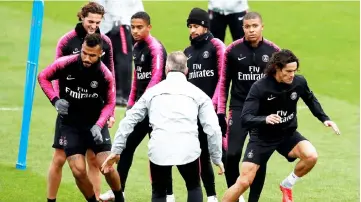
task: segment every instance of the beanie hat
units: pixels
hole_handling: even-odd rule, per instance
[[[187,20],[187,26],[188,28],[189,24],[195,24],[200,25],[204,27],[209,28],[210,21],[209,16],[209,15],[205,10],[198,8],[193,8],[191,11]]]

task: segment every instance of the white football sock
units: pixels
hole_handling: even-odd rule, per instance
[[[292,172],[289,176],[282,181],[281,185],[284,187],[289,188],[291,189],[296,182],[298,181],[299,177],[294,174],[294,172]]]

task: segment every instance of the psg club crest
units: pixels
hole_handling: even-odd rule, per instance
[[[209,52],[207,51],[206,50],[203,54],[203,58],[205,58],[205,59],[209,57]]]
[[[264,62],[268,62],[269,60],[269,56],[267,55],[263,55],[262,58],[263,63]]]
[[[291,92],[290,98],[293,100],[297,99],[297,94],[298,93],[294,92],[292,94]]]
[[[92,88],[97,88],[98,84],[98,82],[96,81],[92,81],[90,85]]]

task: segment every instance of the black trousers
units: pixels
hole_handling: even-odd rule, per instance
[[[125,191],[126,183],[129,171],[133,161],[133,157],[136,150],[136,149],[142,141],[147,134],[151,133],[152,129],[149,125],[149,119],[147,116],[143,121],[139,123],[135,126],[133,131],[129,136],[126,143],[126,147],[123,151],[121,155],[121,157],[117,165],[117,170],[119,174],[121,181],[121,185],[123,193]],[[167,178],[167,195],[169,195],[173,194],[172,180],[172,176],[170,172]]]
[[[207,196],[214,196],[216,195],[215,184],[215,178],[213,169],[210,157],[208,146],[207,134],[205,133],[204,132],[202,127],[200,123],[198,121],[198,128],[199,138],[201,150],[200,162],[201,166],[201,178],[203,182],[203,185],[206,191]]]
[[[115,73],[116,84],[116,88],[117,104],[121,98],[122,102],[127,102],[130,92],[131,88],[132,72],[132,65],[133,39],[130,31],[130,27],[126,25],[121,25],[117,26],[114,26],[112,30],[105,34],[110,38],[112,42],[113,49]]]
[[[230,109],[229,114],[228,127],[226,135],[227,137],[228,146],[226,154],[225,173],[226,180],[227,182],[227,186],[230,187],[236,183],[237,179],[240,175],[239,167],[242,156],[242,152],[245,140],[249,132],[242,126],[240,116],[241,118],[242,108],[237,108],[235,109]],[[258,202],[262,191],[266,175],[266,164],[260,165],[260,167],[253,182],[250,187],[250,191],[248,199],[249,202]]]
[[[203,198],[202,191],[200,184],[200,166],[199,159],[197,159],[190,163],[183,165],[178,165],[177,167],[179,171],[185,182],[188,193],[187,202],[203,202]],[[150,163],[150,167],[152,182],[152,202],[166,202],[167,188],[168,180],[168,176],[171,174],[172,166],[163,166],[157,165],[151,162]]]
[[[230,31],[233,39],[233,41],[240,39],[244,36],[243,25],[243,18],[246,13],[246,11],[238,13],[235,13],[227,15],[220,14],[220,13],[209,10],[210,22],[210,30],[214,37],[219,39],[224,42],[225,39],[226,29],[229,24]]]

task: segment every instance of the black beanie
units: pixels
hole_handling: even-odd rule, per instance
[[[209,15],[205,10],[198,8],[193,8],[191,11],[187,20],[187,26],[188,28],[189,24],[195,24],[200,25],[204,27],[209,28],[210,21],[209,19]]]

